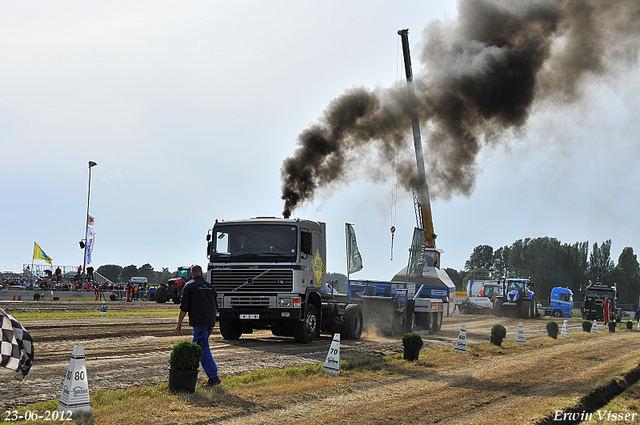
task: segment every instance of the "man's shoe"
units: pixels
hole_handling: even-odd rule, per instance
[[[220,378],[216,376],[217,377],[210,378],[206,384],[207,387],[210,387],[215,386],[220,384],[221,382]]]

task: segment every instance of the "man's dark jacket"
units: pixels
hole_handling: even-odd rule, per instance
[[[213,285],[207,282],[202,276],[198,276],[187,282],[184,288],[180,306],[180,309],[188,314],[189,318],[189,324],[192,326],[214,326],[216,322],[217,300],[217,293]]]

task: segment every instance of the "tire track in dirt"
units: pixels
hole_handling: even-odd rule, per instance
[[[284,407],[263,411],[261,406],[247,415],[231,417],[220,423],[233,424],[265,424],[286,422],[328,424],[367,423],[410,423],[429,424],[433,423],[494,425],[499,424],[530,423],[546,416],[546,412],[539,411],[549,397],[580,397],[582,390],[589,393],[594,381],[612,378],[617,367],[626,363],[639,361],[640,342],[637,333],[608,338],[596,338],[570,341],[564,344],[501,356],[480,358],[469,356],[466,363],[438,368],[417,375],[384,377],[352,386],[348,392],[297,402],[291,399]],[[606,357],[609,362],[602,362],[592,358],[586,362],[578,361],[596,352]],[[556,406],[561,410],[569,406]]]

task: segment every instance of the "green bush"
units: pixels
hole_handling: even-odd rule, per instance
[[[423,341],[420,335],[416,333],[407,333],[402,337],[402,341],[403,347],[407,348],[416,349],[421,349],[423,345]]]
[[[591,330],[592,324],[593,323],[587,320],[584,320],[582,323],[582,328],[584,332],[590,332]]]
[[[548,321],[546,324],[546,329],[548,332],[549,333],[553,333],[557,334],[559,329],[558,324],[554,321]]]
[[[506,336],[506,329],[503,325],[499,324],[496,324],[492,326],[491,331],[491,335],[490,342],[495,345],[500,346],[503,340]]]
[[[492,326],[491,330],[491,334],[493,337],[501,340],[505,338],[507,332],[505,327],[501,324],[496,324]]]
[[[171,369],[188,370],[198,370],[200,359],[203,353],[202,348],[196,343],[189,341],[182,341],[174,345],[173,349],[170,355],[169,364]]]
[[[115,301],[117,297],[116,296],[116,295],[112,293],[111,295],[110,293],[110,299],[111,301]]]
[[[40,294],[38,293],[34,293],[33,295],[33,299],[36,301],[40,300]]]

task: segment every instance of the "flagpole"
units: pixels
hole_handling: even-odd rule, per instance
[[[84,287],[86,273],[87,247],[88,239],[87,241],[88,236],[89,214],[90,195],[91,187],[91,168],[98,164],[93,161],[89,161],[88,165],[89,171],[88,187],[87,208],[86,216],[85,233],[84,260],[83,258],[83,272],[81,281],[83,289]]]
[[[32,266],[30,271],[31,275],[32,278],[33,276],[33,271],[35,255],[36,246],[36,242],[34,240],[34,248],[32,256]],[[35,283],[35,279],[34,278],[32,283]]]
[[[345,246],[346,260],[347,278],[347,282],[349,282],[349,275],[350,277],[349,270],[349,260],[348,241],[348,234],[347,229],[348,223],[345,222]]]

